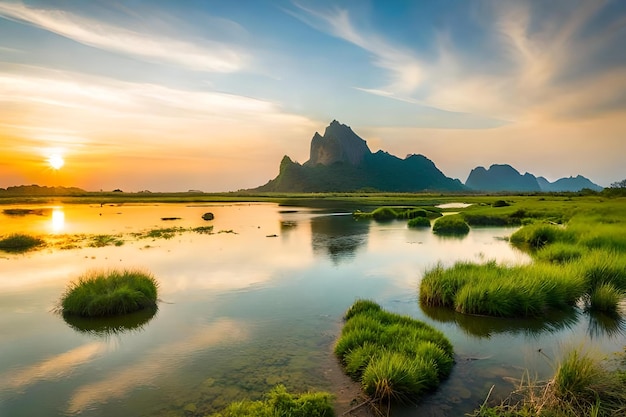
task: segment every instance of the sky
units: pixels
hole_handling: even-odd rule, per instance
[[[276,177],[283,154],[303,164],[309,157],[311,138],[334,120],[350,126],[374,152],[380,149],[402,158],[409,154],[425,154],[447,176],[465,181],[472,168],[503,163],[552,181],[580,174],[605,187],[626,177],[626,2],[621,0],[509,0],[348,0],[344,1],[266,0],[160,0],[24,1],[0,0],[0,187],[28,184],[79,187],[91,191],[121,189],[125,191],[235,191],[259,186]]]

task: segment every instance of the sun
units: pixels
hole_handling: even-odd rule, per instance
[[[47,161],[51,168],[55,170],[59,170],[63,166],[65,162],[63,158],[60,154],[51,154],[47,160]]]

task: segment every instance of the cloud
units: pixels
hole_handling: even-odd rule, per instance
[[[422,83],[424,78],[422,64],[409,49],[395,45],[378,35],[361,31],[353,24],[348,10],[337,8],[327,11],[318,11],[304,6],[298,3],[293,3],[308,15],[293,13],[291,14],[309,25],[353,44],[372,54],[373,64],[389,72],[389,83],[385,86],[375,89],[363,89],[363,91],[370,91],[380,95],[395,98],[396,94],[408,94],[412,92]]]
[[[465,39],[467,28],[441,27],[429,34],[435,53],[428,57],[415,48],[385,39],[381,33],[369,28],[369,22],[357,21],[349,10],[336,8],[322,12],[295,3],[301,13],[292,13],[315,29],[346,41],[370,53],[372,65],[387,70],[390,82],[381,86],[356,88],[363,92],[447,111],[467,113],[513,122],[562,118],[594,117],[600,112],[626,109],[626,102],[623,98],[626,82],[619,74],[626,71],[622,64],[592,65],[619,49],[625,40],[626,18],[601,15],[606,2],[580,2],[579,7],[566,7],[567,2],[551,10],[547,5],[527,2],[484,2],[472,30],[482,34],[472,39],[477,45],[469,45]]]
[[[193,70],[230,73],[241,70],[247,64],[248,56],[233,45],[204,39],[201,43],[175,39],[150,33],[144,33],[77,15],[67,11],[31,8],[21,3],[0,3],[0,17],[28,24],[60,35],[86,45],[152,62],[172,64]]]

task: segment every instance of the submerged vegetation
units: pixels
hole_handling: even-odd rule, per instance
[[[254,401],[247,400],[234,402],[227,406],[223,411],[211,415],[211,417],[331,417],[335,416],[332,404],[333,396],[325,392],[318,392],[298,394],[290,394],[283,385],[278,385],[269,392],[264,400]]]
[[[97,317],[121,315],[130,313],[148,308],[155,309],[156,305],[158,284],[153,276],[146,272],[138,270],[125,270],[119,271],[113,270],[111,271],[93,271],[82,276],[68,287],[61,299],[60,310],[64,315],[75,315],[85,317]]]
[[[500,404],[492,406],[484,404],[471,415],[474,417],[528,417],[535,416],[558,417],[601,416],[621,416],[626,414],[626,380],[624,370],[609,370],[599,361],[586,354],[582,354],[575,349],[566,354],[564,359],[557,367],[553,378],[546,382],[534,382],[527,378],[522,380],[514,395],[520,400],[510,398]]]
[[[16,233],[0,239],[0,250],[3,251],[13,253],[20,253],[28,251],[44,245],[45,241],[41,238],[21,233]]]
[[[452,346],[442,333],[424,323],[408,317],[387,312],[374,302],[369,300],[358,300],[348,310],[345,315],[345,324],[334,350],[344,367],[346,373],[353,379],[360,382],[363,389],[375,402],[417,402],[425,394],[437,388],[441,381],[448,376],[454,363]]]

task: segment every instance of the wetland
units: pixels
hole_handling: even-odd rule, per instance
[[[513,196],[496,213],[483,196],[460,199],[467,204],[440,208],[463,214],[471,229],[465,235],[437,235],[428,227],[408,227],[406,218],[374,219],[353,217],[355,207],[371,211],[357,200],[344,205],[333,199],[322,204],[306,200],[290,207],[270,201],[175,202],[114,202],[110,204],[49,202],[7,204],[0,209],[0,238],[22,233],[45,242],[26,252],[0,251],[0,415],[15,416],[202,416],[218,412],[233,401],[256,400],[280,385],[292,392],[324,390],[337,394],[337,359],[332,352],[342,329],[344,312],[358,299],[375,300],[384,310],[418,319],[440,331],[454,347],[454,366],[438,388],[417,404],[403,404],[392,409],[392,416],[457,416],[474,411],[489,394],[492,399],[505,398],[525,373],[540,379],[551,378],[554,364],[568,347],[583,348],[607,359],[624,350],[624,324],[620,314],[610,317],[587,310],[583,303],[529,317],[509,318],[463,314],[447,307],[420,304],[420,282],[429,271],[452,268],[461,261],[516,269],[540,260],[541,255],[508,241],[522,226],[522,216],[564,224],[571,219],[574,228],[584,229],[585,220],[578,213],[605,219],[584,235],[589,247],[601,245],[608,228],[623,224],[623,201],[556,198],[552,201]],[[67,285],[91,270],[147,269],[160,286],[157,308],[120,318],[90,320],[78,317],[68,320],[54,310]],[[454,199],[429,198],[427,202],[404,195],[397,203],[431,207],[443,203],[456,203]],[[371,204],[382,206],[395,199],[382,197]],[[623,248],[613,240],[616,257],[623,257]],[[215,215],[209,222],[202,217],[208,211]]]

